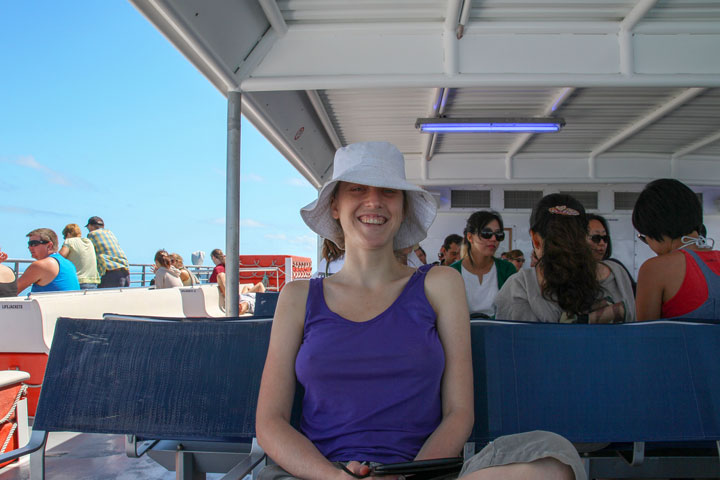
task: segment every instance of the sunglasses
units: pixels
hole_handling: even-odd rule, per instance
[[[524,263],[525,261],[525,259],[523,258],[516,258],[514,259],[510,259],[511,261],[515,261],[520,263]]]
[[[639,240],[646,244],[648,243],[647,240],[647,236],[643,234],[638,234],[637,237]]]
[[[596,244],[598,244],[602,241],[608,244],[610,239],[609,235],[602,235],[596,234],[589,237],[592,242]]]
[[[49,241],[41,240],[31,240],[29,241],[28,242],[28,247],[35,247],[39,245],[51,243]]]
[[[489,229],[483,229],[477,234],[482,238],[488,240],[494,236],[500,242],[504,240],[505,236],[505,232],[502,230],[493,231]]]

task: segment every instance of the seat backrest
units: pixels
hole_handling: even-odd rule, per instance
[[[515,324],[473,320],[471,329],[475,388],[475,425],[470,441],[482,443],[507,434],[540,429],[556,432],[575,442],[626,442],[641,441],[676,442],[718,440],[720,436],[720,364],[716,356],[720,348],[720,325],[667,322],[615,325]]]
[[[255,436],[255,412],[260,381],[270,336],[271,321],[219,322],[156,322],[109,320],[93,320],[61,318],[57,324],[34,425],[34,429],[50,431],[74,431],[94,433],[134,434],[144,438],[182,440],[225,441],[247,441]]]
[[[279,293],[275,292],[256,293],[256,300],[254,314],[255,317],[273,317],[275,312]]]

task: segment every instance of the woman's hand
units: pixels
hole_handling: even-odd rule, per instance
[[[362,478],[370,480],[403,480],[404,476],[401,475],[397,476],[384,476],[378,477],[372,476],[368,476],[371,469],[366,464],[355,461],[351,461],[344,467],[355,475],[352,475],[343,470],[344,476],[340,477],[345,480],[349,479]]]
[[[8,259],[8,254],[2,251],[0,251],[0,264]]]

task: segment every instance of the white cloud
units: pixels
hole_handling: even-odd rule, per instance
[[[288,185],[296,187],[311,187],[311,186],[308,181],[302,178],[294,177],[287,179],[285,183]]]
[[[317,243],[317,237],[312,236],[308,235],[299,235],[301,236],[294,237],[290,239],[290,243],[305,246],[316,247]]]
[[[265,225],[255,220],[251,219],[241,219],[240,222],[240,226],[242,227],[257,228],[261,227],[265,227]]]
[[[21,207],[9,205],[0,205],[0,213],[14,214],[35,216],[38,215],[63,216],[71,216],[68,214],[51,211],[33,209],[31,208]]]
[[[225,218],[223,218],[217,217],[219,218],[208,219],[207,222],[208,223],[215,225],[225,225],[226,221]]]
[[[287,236],[284,234],[267,234],[263,236],[265,237],[264,238],[271,240],[283,240],[283,241],[287,240]]]
[[[247,174],[246,174],[241,177],[241,181],[253,182],[257,183],[261,183],[265,181],[264,177],[261,176],[253,173],[249,173]]]
[[[81,179],[68,176],[63,173],[53,169],[39,162],[31,155],[24,155],[15,160],[4,160],[10,163],[13,163],[19,166],[34,170],[44,175],[50,183],[62,186],[69,187],[97,190],[96,187]]]

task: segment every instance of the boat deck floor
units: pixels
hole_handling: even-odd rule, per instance
[[[46,453],[46,477],[50,480],[146,480],[175,480],[175,472],[168,471],[146,455],[140,458],[128,458],[124,450],[124,439],[122,435],[80,434],[72,433],[50,433]],[[0,480],[26,480],[30,478],[29,461],[19,464],[15,463],[0,469]],[[223,474],[207,474],[207,480],[220,478]]]

